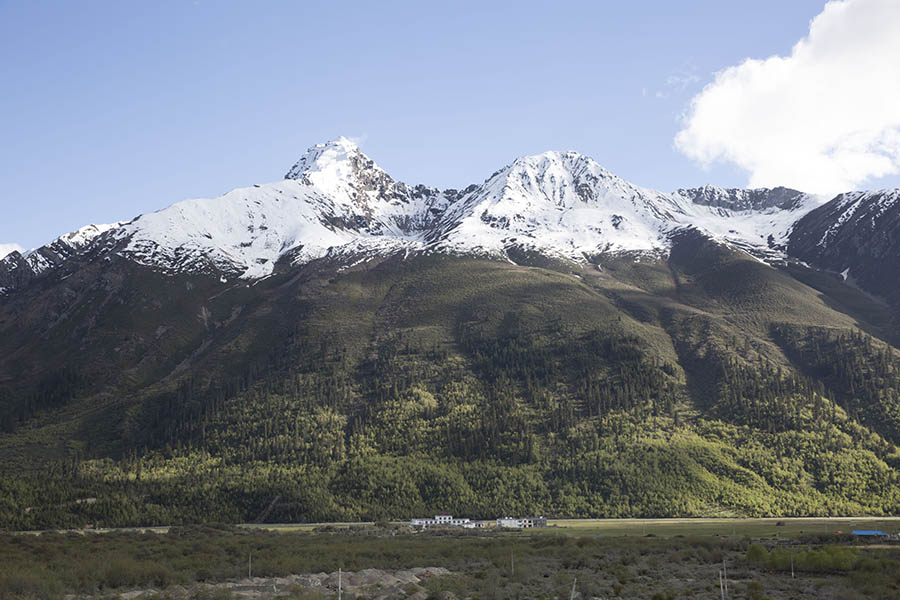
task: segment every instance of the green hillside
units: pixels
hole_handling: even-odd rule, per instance
[[[367,260],[353,267],[320,261],[253,283],[157,274],[122,260],[110,265],[86,264],[65,280],[42,282],[0,302],[0,528],[164,524],[204,521],[311,521],[402,518],[444,511],[476,517],[531,513],[572,517],[897,514],[900,510],[900,354],[885,340],[893,340],[895,311],[841,282],[794,267],[778,269],[697,236],[685,235],[667,257],[598,257],[592,267],[522,257],[536,266],[437,255]]]

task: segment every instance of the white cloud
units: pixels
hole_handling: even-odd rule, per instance
[[[0,259],[15,251],[23,252],[24,250],[20,245],[13,243],[6,244],[0,244]]]
[[[900,0],[848,0],[828,2],[821,13],[811,21],[808,35],[795,44],[789,57],[774,56],[764,60],[750,59],[721,71],[691,102],[682,130],[675,137],[676,149],[705,165],[719,161],[730,162],[748,170],[750,187],[783,185],[810,192],[831,194],[852,189],[867,179],[900,173]]]

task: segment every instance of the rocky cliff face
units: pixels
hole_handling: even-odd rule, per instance
[[[690,199],[695,204],[726,209],[730,211],[759,211],[776,208],[786,210],[791,210],[799,206],[808,194],[784,187],[751,189],[729,188],[724,188],[708,185],[698,188],[680,189],[676,193]]]
[[[90,248],[96,239],[108,231],[118,228],[122,223],[89,225],[64,235],[48,244],[30,252],[23,253],[15,251],[0,260],[0,294],[7,293],[28,283],[43,274],[60,268],[67,260],[80,254]]]
[[[788,245],[788,254],[817,268],[838,273],[846,280],[866,290],[895,302],[900,300],[900,190],[884,190],[871,192],[855,192],[842,194],[801,218],[794,227]]]

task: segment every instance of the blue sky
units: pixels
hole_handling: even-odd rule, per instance
[[[735,2],[707,1],[557,2],[165,2],[65,2],[0,0],[0,186],[0,241],[33,247],[87,223],[127,219],[189,197],[215,196],[235,187],[279,179],[308,146],[342,135],[358,139],[363,150],[393,176],[408,182],[455,188],[478,182],[519,155],[571,148],[591,156],[613,172],[640,185],[665,190],[704,184],[743,186],[749,181],[746,167],[719,162],[706,169],[674,146],[690,101],[721,70],[747,59],[789,54],[825,3],[810,0]],[[897,185],[894,179],[881,177],[875,184]]]

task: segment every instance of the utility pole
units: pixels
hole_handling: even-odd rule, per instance
[[[724,594],[724,597],[727,597],[728,593],[727,573],[727,569],[724,557],[723,559],[723,576],[724,586],[723,590]]]
[[[342,570],[339,566],[339,577],[338,596],[338,600],[342,600]]]
[[[722,572],[720,569],[718,573],[719,575],[720,591],[722,600],[725,600],[725,596],[723,582]]]
[[[570,595],[570,600],[574,600],[575,598],[576,588],[577,578],[573,578],[573,584],[572,589]]]
[[[792,551],[790,555],[791,563],[791,574],[793,580],[795,578],[794,565],[793,552]]]

